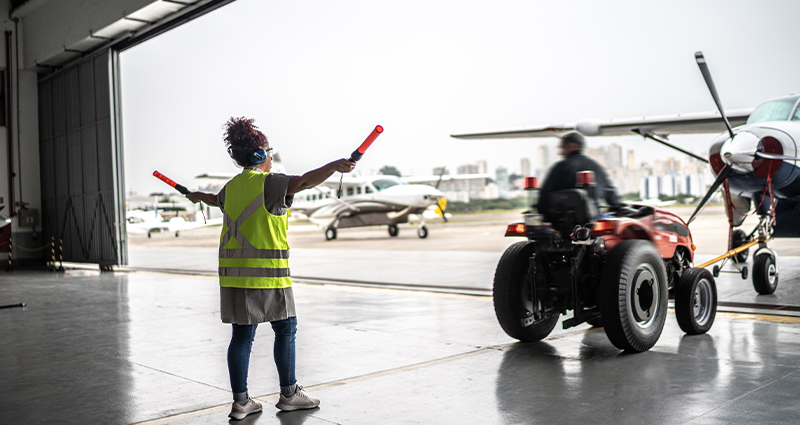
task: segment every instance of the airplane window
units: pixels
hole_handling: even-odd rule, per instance
[[[360,195],[362,193],[362,189],[363,188],[359,187],[357,188],[356,189],[356,193]]]
[[[379,192],[393,186],[404,184],[406,184],[396,178],[390,178],[386,177],[388,178],[384,178],[377,180],[373,181],[372,183]]]
[[[373,193],[373,191],[371,187],[370,186],[366,186],[365,189],[365,193],[368,194]]]
[[[354,190],[351,186],[350,188],[347,188],[347,194],[348,196],[352,196],[354,192]]]
[[[747,119],[747,124],[752,124],[773,121],[781,121],[788,120],[790,112],[800,96],[793,96],[769,101],[758,106]]]

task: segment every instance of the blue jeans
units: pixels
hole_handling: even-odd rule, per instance
[[[257,324],[247,325],[232,324],[232,336],[227,355],[227,359],[232,391],[234,393],[242,393],[247,391],[247,380],[250,354],[256,331]],[[284,320],[271,322],[275,337],[273,353],[279,376],[280,386],[289,386],[296,383],[295,374],[295,340],[297,322],[295,316]]]

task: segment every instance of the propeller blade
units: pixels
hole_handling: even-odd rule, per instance
[[[699,212],[705,205],[708,201],[712,195],[719,187],[728,176],[732,169],[732,165],[726,165],[720,172],[715,181],[710,188],[703,199],[695,210],[690,218],[687,222],[687,226],[692,222]]]
[[[446,170],[446,167],[442,167],[441,172],[440,170],[439,178],[435,186],[435,187],[438,191],[438,188],[442,180],[442,178]]]
[[[734,133],[722,106],[709,70],[702,52],[699,51],[695,53],[696,61],[702,73],[708,88],[730,134],[731,138],[734,138]]]
[[[795,161],[800,160],[800,158],[783,155],[768,153],[761,152],[757,152],[753,155],[758,158],[774,160],[780,160]]]
[[[442,218],[445,222],[448,222],[448,220],[445,213],[447,200],[446,198],[441,198],[437,204],[437,208],[439,211]]]

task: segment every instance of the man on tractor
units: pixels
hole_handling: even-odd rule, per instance
[[[543,215],[547,216],[550,202],[549,193],[567,189],[572,189],[576,187],[576,176],[579,171],[593,171],[596,179],[596,184],[589,193],[599,211],[598,201],[602,196],[610,207],[616,206],[620,203],[616,192],[602,166],[582,153],[585,146],[584,136],[577,132],[570,132],[561,137],[559,147],[561,154],[564,158],[553,166],[546,178],[539,197],[538,210]]]

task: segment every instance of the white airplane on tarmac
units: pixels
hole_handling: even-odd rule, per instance
[[[390,175],[361,176],[347,177],[341,181],[342,194],[341,199],[336,195],[340,184],[339,178],[333,177],[314,189],[296,194],[291,210],[306,215],[310,221],[324,228],[327,241],[337,238],[337,229],[378,225],[387,225],[390,237],[396,237],[399,233],[398,224],[407,223],[410,215],[415,214],[420,216],[418,236],[425,239],[428,235],[428,230],[425,224],[425,211],[436,205],[438,215],[445,220],[446,200],[441,192],[434,186],[413,183],[430,181],[429,177],[398,177]],[[457,175],[443,176],[442,181],[461,179],[488,178],[488,175]]]
[[[126,211],[126,228],[128,233],[134,233],[147,234],[148,238],[151,238],[153,233],[170,232],[174,232],[175,237],[179,237],[182,231],[203,227],[213,226],[222,224],[222,217],[200,221],[188,221],[183,217],[177,215],[173,217],[166,218],[162,216],[163,209],[159,209],[157,205],[152,209],[132,209]]]
[[[419,215],[420,221],[417,233],[420,238],[427,238],[428,230],[425,224],[425,211],[435,206],[438,216],[446,220],[446,199],[436,187],[422,183],[447,181],[491,178],[490,174],[462,174],[458,175],[397,177],[389,175],[355,176],[348,175],[341,179],[341,199],[337,194],[341,176],[335,175],[315,188],[297,193],[290,210],[305,216],[312,222],[325,229],[326,240],[337,239],[338,229],[380,225],[387,225],[390,237],[396,237],[399,233],[398,224],[407,223],[411,214]],[[223,179],[228,180],[235,176],[231,174],[202,174],[195,178]]]

